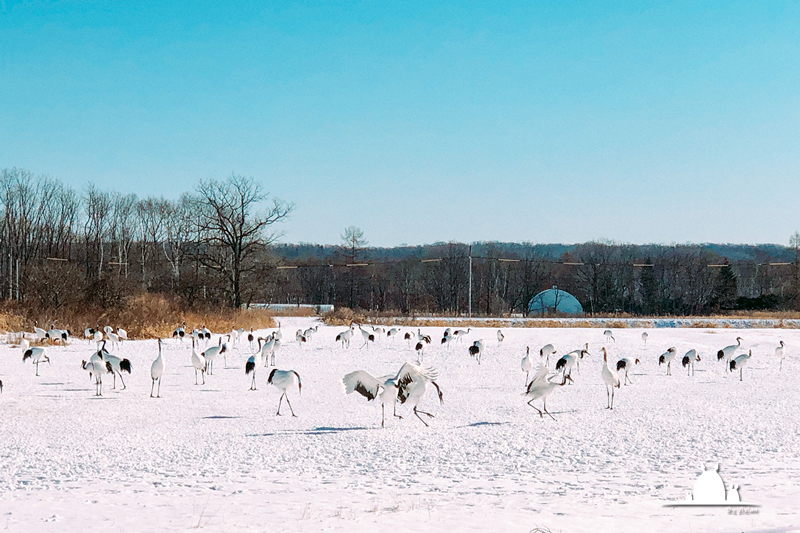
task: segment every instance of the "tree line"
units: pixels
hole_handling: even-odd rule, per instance
[[[438,243],[422,246],[370,247],[360,227],[345,228],[340,245],[276,244],[281,234],[274,229],[291,214],[294,205],[270,197],[258,181],[233,174],[221,180],[202,180],[175,199],[106,191],[92,184],[79,191],[56,179],[13,167],[0,172],[0,293],[5,299],[47,310],[81,307],[108,308],[124,304],[126,297],[147,292],[175,295],[186,307],[240,307],[256,303],[329,304],[379,312],[473,314],[477,315],[528,314],[528,302],[539,292],[555,285],[577,297],[587,313],[609,313],[691,315],[746,309],[798,309],[800,234],[793,235],[789,247],[770,245],[634,245],[595,241],[576,245],[513,243]]]
[[[574,245],[544,245],[509,243],[439,243],[422,247],[368,248],[359,228],[348,228],[343,235],[341,246],[277,245],[274,251],[283,260],[274,300],[288,303],[321,304],[326,303],[381,312],[467,314],[470,310],[470,262],[472,273],[471,311],[475,315],[493,316],[511,313],[527,315],[529,302],[538,292],[555,286],[572,294],[581,302],[586,313],[624,313],[636,315],[697,315],[744,310],[783,310],[798,309],[800,234],[792,237],[792,246],[680,245],[632,245],[609,242],[591,242]],[[733,259],[720,254],[727,251]]]
[[[145,292],[173,293],[191,307],[197,305],[235,307],[265,298],[268,291],[262,282],[274,278],[274,267],[268,246],[280,235],[271,228],[291,213],[293,205],[270,197],[256,180],[235,175],[219,180],[203,180],[176,200],[152,196],[140,198],[136,195],[103,190],[92,184],[80,192],[51,177],[36,175],[23,169],[3,169],[0,178],[0,292],[7,298],[45,309],[56,310],[66,307],[111,307],[121,304],[127,296]]]

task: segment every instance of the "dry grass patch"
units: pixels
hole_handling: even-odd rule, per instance
[[[195,327],[206,327],[214,333],[226,333],[235,328],[254,329],[270,328],[277,326],[271,313],[265,310],[224,309],[183,311],[178,300],[159,294],[142,294],[127,299],[124,305],[118,308],[109,310],[95,309],[83,309],[79,311],[61,310],[55,312],[45,313],[23,308],[7,309],[0,313],[0,326],[6,331],[32,331],[35,323],[47,330],[53,323],[57,328],[70,330],[73,336],[82,337],[85,328],[121,327],[127,331],[129,338],[136,339],[162,338],[171,336],[175,328],[185,322],[188,331]]]

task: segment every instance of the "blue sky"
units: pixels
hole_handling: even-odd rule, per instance
[[[221,178],[233,172],[258,179],[274,196],[297,204],[283,241],[336,243],[345,226],[359,225],[372,245],[480,240],[574,242],[603,238],[626,242],[787,242],[800,222],[800,4],[779,2],[309,2],[297,3],[16,1],[0,0],[0,168],[16,166],[59,178],[81,189],[90,181],[112,190],[175,197],[202,178]]]

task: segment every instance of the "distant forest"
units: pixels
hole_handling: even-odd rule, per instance
[[[402,313],[467,313],[469,303],[469,258],[472,254],[472,311],[474,315],[494,316],[509,313],[527,314],[529,301],[540,291],[556,286],[573,294],[582,304],[586,313],[625,313],[637,315],[697,315],[745,310],[789,310],[798,308],[798,248],[775,245],[692,244],[670,245],[633,245],[608,242],[591,242],[580,244],[546,244],[483,242],[470,245],[452,242],[389,248],[288,244],[274,245],[272,251],[282,266],[274,297],[275,301],[314,304],[326,303],[375,311],[398,311]],[[791,242],[800,244],[796,235]]]
[[[169,296],[183,308],[236,308],[257,303],[327,304],[377,312],[466,314],[471,308],[474,315],[527,314],[528,303],[538,292],[556,286],[577,296],[587,313],[625,313],[637,315],[691,315],[750,310],[794,310],[800,308],[800,233],[791,237],[789,247],[777,245],[632,245],[609,242],[592,242],[574,245],[484,242],[469,244],[451,242],[388,248],[369,247],[360,228],[345,228],[341,245],[277,244],[279,223],[288,219],[294,205],[270,198],[254,179],[233,175],[221,180],[202,180],[176,200],[107,191],[90,184],[80,192],[58,180],[13,167],[0,171],[0,294],[11,311],[32,316],[68,315],[67,311],[101,310],[125,306],[130,297],[149,293]]]

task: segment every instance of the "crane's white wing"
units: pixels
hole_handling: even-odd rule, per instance
[[[357,392],[363,396],[369,401],[373,400],[379,394],[380,389],[384,387],[379,381],[367,372],[362,370],[359,370],[348,374],[341,380],[346,394]]]
[[[546,366],[539,364],[531,382],[532,383],[540,383],[546,381],[547,379],[548,368]]]
[[[405,403],[411,390],[416,384],[433,381],[438,378],[438,372],[433,368],[423,368],[416,364],[407,362],[401,368],[394,380],[398,388],[398,398],[401,404]]]

